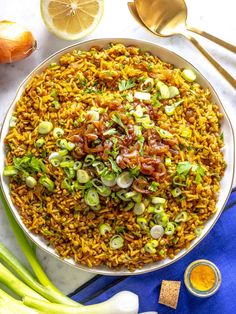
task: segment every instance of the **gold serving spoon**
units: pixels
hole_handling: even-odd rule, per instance
[[[142,26],[146,26],[151,32],[159,36],[166,37],[173,36],[171,35],[181,34],[188,38],[199,50],[216,68],[233,87],[236,88],[236,81],[213,57],[198,43],[199,42],[187,33],[187,28],[191,28],[186,26],[187,10],[184,0],[170,0],[172,1],[164,0],[134,0],[136,3],[128,2],[129,9],[133,16]],[[214,39],[214,41],[228,49],[233,52],[236,52],[236,47],[224,41],[202,31],[197,31],[208,35],[207,39]],[[195,30],[193,27],[191,30]]]

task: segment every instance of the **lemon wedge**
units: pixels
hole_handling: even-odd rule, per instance
[[[44,21],[48,29],[53,33],[59,37],[68,40],[74,40],[78,39],[87,35],[93,31],[100,21],[103,14],[103,0],[41,0],[41,14]]]

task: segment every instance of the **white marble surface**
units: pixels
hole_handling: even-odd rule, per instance
[[[194,64],[209,80],[213,84],[227,111],[230,116],[236,131],[236,92],[194,47],[187,40],[180,36],[169,38],[158,38],[139,26],[129,13],[127,6],[127,0],[105,0],[105,9],[103,18],[99,26],[91,35],[86,37],[85,39],[105,37],[129,37],[147,40],[157,43],[166,47],[180,54]],[[21,23],[28,27],[33,33],[38,43],[38,49],[28,58],[15,64],[3,65],[0,64],[0,125],[2,121],[5,113],[10,105],[18,86],[28,73],[44,59],[56,51],[73,43],[63,40],[57,38],[48,32],[44,25],[40,15],[39,0],[0,0],[0,20],[9,20]],[[194,1],[188,0],[187,3],[189,10],[189,24],[203,29],[236,45],[236,33],[235,12],[236,4],[234,0],[202,0]],[[49,276],[56,285],[65,292],[70,292],[75,288],[93,276],[91,274],[79,271],[57,260],[38,250],[38,256]],[[236,56],[224,49],[196,36],[199,40],[221,63],[229,71],[236,77]],[[25,264],[26,262],[9,227],[3,209],[0,212],[0,240],[7,245]]]

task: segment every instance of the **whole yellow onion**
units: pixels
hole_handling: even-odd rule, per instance
[[[0,21],[0,63],[11,63],[22,59],[30,55],[37,47],[37,43],[32,34],[28,29],[21,25],[17,23],[8,21]]]

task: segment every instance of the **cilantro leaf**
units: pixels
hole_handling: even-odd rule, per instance
[[[125,130],[126,134],[128,134],[128,130],[124,125],[118,112],[115,112],[112,117],[112,120]]]
[[[186,161],[187,162],[179,162],[177,166],[177,170],[176,170],[179,175],[184,174],[182,175],[187,175],[191,168],[192,168],[192,164],[191,163]]]
[[[127,81],[125,80],[121,80],[119,83],[118,88],[119,86],[119,91],[122,91],[127,90],[135,86],[136,84],[133,79],[128,79]]]

